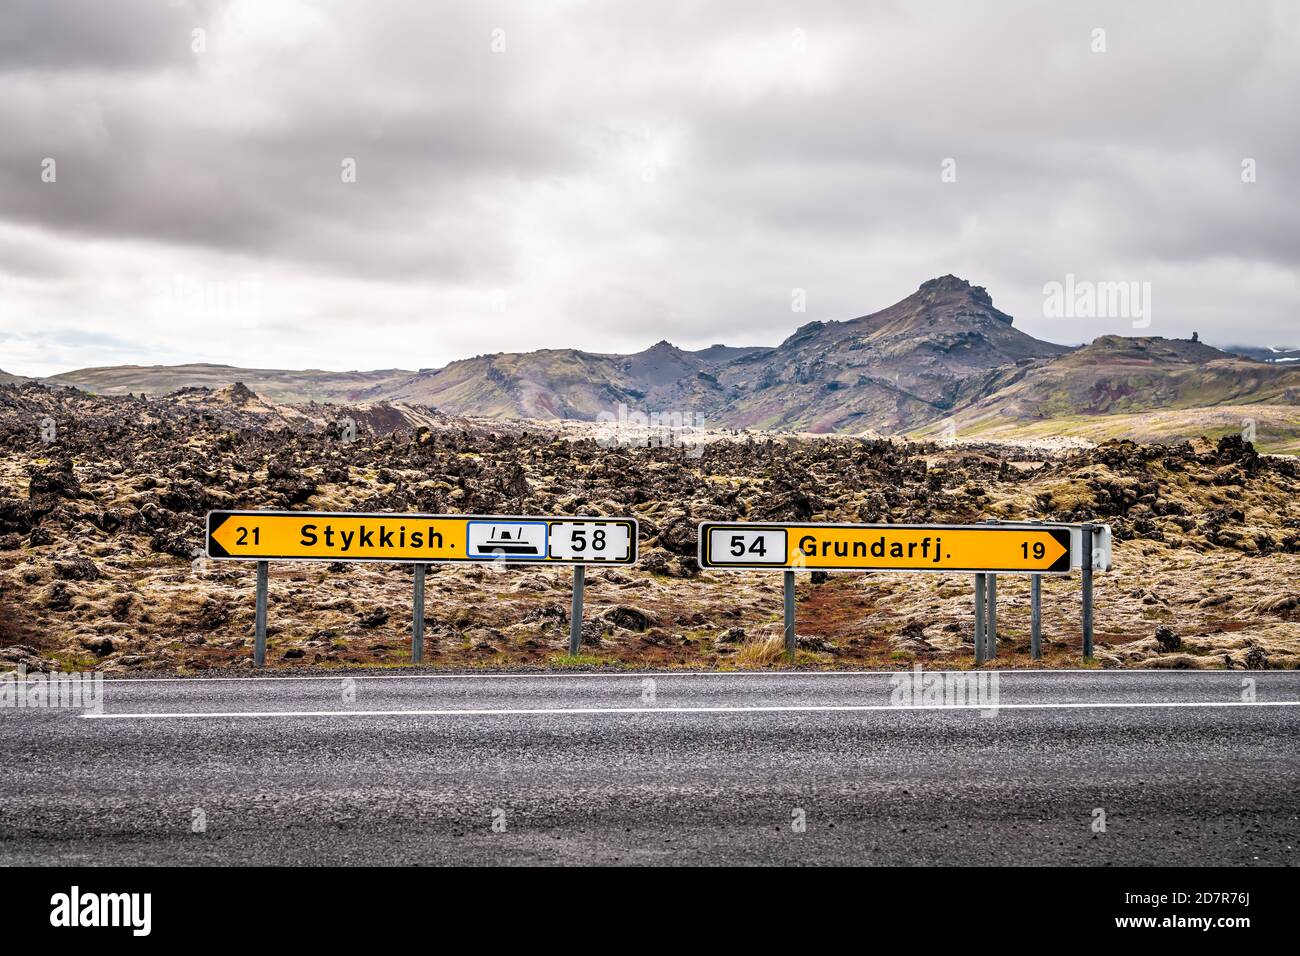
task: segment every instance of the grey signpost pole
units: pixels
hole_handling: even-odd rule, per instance
[[[795,660],[796,652],[795,609],[795,572],[787,569],[784,573],[784,636],[785,648],[788,659],[792,664]]]
[[[997,656],[997,574],[987,574],[987,612],[988,618],[985,637],[987,648],[986,658],[991,659]]]
[[[1090,660],[1093,655],[1093,540],[1094,525],[1085,523],[1082,527],[1082,552],[1081,556],[1082,590],[1083,657]]]
[[[412,647],[412,662],[417,665],[423,661],[425,590],[426,565],[418,562],[414,567],[414,577]]]
[[[1034,660],[1041,660],[1042,655],[1041,646],[1041,587],[1042,575],[1035,574],[1031,576],[1031,655]]]
[[[997,628],[997,573],[985,573],[985,580],[987,621],[984,629],[985,647],[984,658],[989,661],[996,656]],[[986,518],[984,523],[996,525],[1002,522],[996,518]]]
[[[581,640],[585,577],[585,565],[575,565],[573,575],[573,587],[570,624],[570,630],[569,653],[571,657],[576,656],[579,652]]]
[[[974,641],[975,663],[978,666],[983,664],[985,659],[985,646],[984,642],[986,617],[985,602],[985,575],[978,572],[975,576],[975,588],[974,592],[975,608],[975,630]]]
[[[266,650],[267,612],[269,561],[258,561],[256,572],[255,646],[254,651],[254,662],[257,667],[265,666]]]

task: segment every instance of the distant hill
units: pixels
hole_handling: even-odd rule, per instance
[[[1015,434],[1072,434],[1096,440],[1125,436],[1137,440],[1170,440],[1198,435],[1241,431],[1245,419],[1255,419],[1259,445],[1276,450],[1293,450],[1300,434],[1300,367],[1286,363],[1263,363],[1188,340],[1108,335],[1057,359],[1001,370],[986,385],[987,392],[942,421],[914,431],[917,436],[937,435],[950,424],[959,437],[1010,437]]]
[[[987,409],[1004,416],[1051,417],[1074,414],[1093,415],[1131,412],[1155,408],[1186,408],[1235,403],[1286,400],[1287,391],[1300,385],[1300,369],[1263,363],[1233,355],[1201,343],[1152,337],[1127,338],[1108,334],[1055,361],[1037,364],[1001,375],[1010,382],[964,410],[961,417],[968,420]]]
[[[595,419],[603,412],[615,414],[619,403],[640,409],[701,411],[715,407],[713,376],[726,364],[769,350],[715,346],[699,352],[684,351],[663,341],[642,352],[629,355],[591,353],[570,349],[488,355],[450,363],[445,368],[417,373],[394,387],[382,387],[365,394],[367,398],[427,403],[451,414],[509,418]]]
[[[312,401],[345,403],[360,400],[360,395],[382,384],[392,385],[416,373],[394,369],[360,372],[338,372],[313,370],[252,369],[222,365],[198,363],[172,366],[119,366],[87,368],[51,376],[43,380],[53,384],[73,386],[92,393],[108,395],[142,394],[163,395],[188,387],[216,389],[239,382],[247,386],[264,398],[279,403],[298,403]]]
[[[237,382],[279,406],[312,402],[436,409],[445,414],[504,419],[592,419],[616,413],[620,404],[649,413],[688,413],[712,427],[931,436],[952,424],[963,436],[1006,436],[1018,431],[1052,434],[1127,434],[1143,422],[1131,416],[1160,412],[1160,438],[1194,437],[1196,427],[1230,428],[1238,413],[1203,415],[1203,410],[1246,404],[1273,409],[1259,414],[1273,429],[1261,444],[1289,448],[1291,410],[1300,404],[1300,364],[1284,360],[1265,362],[1192,341],[1105,336],[1080,349],[1039,340],[1015,328],[1011,317],[996,308],[987,290],[948,274],[923,283],[916,292],[888,308],[850,320],[808,322],[775,347],[712,346],[694,352],[663,341],[632,355],[557,349],[475,356],[438,368],[342,372],[236,368],[222,365],[130,366],[84,369],[43,380],[108,395],[169,393],[195,387],[217,390]]]
[[[1224,346],[1223,350],[1231,353],[1265,362],[1274,363],[1300,362],[1300,348],[1261,347],[1243,346]]]
[[[213,389],[201,386],[188,386],[162,396],[95,395],[74,387],[54,387],[30,380],[20,384],[0,382],[0,418],[35,420],[47,414],[62,422],[122,416],[142,422],[205,420],[233,430],[243,428],[274,432],[284,429],[308,431],[343,427],[348,423],[360,430],[384,434],[411,427],[445,425],[448,419],[428,407],[397,402],[315,403],[281,404],[261,397],[240,383]]]

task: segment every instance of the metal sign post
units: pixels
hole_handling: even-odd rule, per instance
[[[793,570],[786,570],[783,576],[784,642],[786,654],[790,664],[795,661],[797,643],[795,621],[795,575]]]
[[[997,574],[985,574],[986,608],[987,618],[984,631],[985,642],[984,657],[986,661],[996,657],[997,627],[996,621],[997,609]],[[995,518],[987,518],[985,524],[998,524],[999,520]]]
[[[977,666],[982,665],[985,661],[986,654],[985,639],[986,614],[985,605],[985,575],[978,572],[975,576],[974,595],[974,615],[975,619],[974,648],[975,662]]]
[[[572,658],[577,656],[580,648],[585,584],[585,566],[579,565],[573,568],[573,581],[570,626],[569,654]]]
[[[419,664],[423,661],[425,589],[426,564],[415,564],[413,570],[414,574],[413,589],[412,653],[412,663]]]
[[[1083,561],[1082,566],[1082,607],[1083,655],[1089,661],[1093,656],[1093,539],[1094,525],[1084,523],[1082,530]]]
[[[1042,577],[1034,574],[1031,578],[1031,657],[1035,660],[1041,660],[1042,656],[1041,643],[1041,587]]]
[[[256,561],[258,567],[255,661],[259,667],[265,665],[267,564],[272,560],[413,563],[412,662],[423,661],[425,585],[427,566],[432,563],[489,562],[574,566],[575,589],[569,651],[575,655],[580,641],[584,569],[586,565],[629,566],[637,562],[638,522],[630,518],[313,512],[267,511],[214,511],[207,514],[206,552],[209,559]]]
[[[987,610],[988,618],[986,630],[986,658],[991,659],[997,656],[997,574],[987,574]]]
[[[265,666],[269,565],[267,561],[257,562],[256,583],[255,628],[254,663],[259,668]]]

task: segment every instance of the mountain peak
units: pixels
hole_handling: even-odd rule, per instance
[[[1013,317],[995,308],[987,290],[955,275],[947,274],[923,282],[915,292],[886,309],[849,321],[850,326],[880,332],[907,335],[919,334],[930,335],[943,331],[959,333],[973,331],[984,332],[1013,324]],[[1017,331],[1017,336],[1023,337],[1022,346],[1035,341]],[[795,332],[797,336],[812,324]]]
[[[964,293],[977,302],[988,307],[992,308],[992,299],[985,287],[972,285],[969,281],[951,274],[947,274],[925,281],[918,287],[918,293],[939,294]]]
[[[671,362],[689,361],[688,354],[666,340],[662,339],[653,345],[639,352],[627,355],[626,359],[630,361]]]

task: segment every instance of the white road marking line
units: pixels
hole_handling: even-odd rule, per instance
[[[623,672],[544,672],[371,674],[367,675],[345,672],[333,675],[218,677],[105,678],[105,684],[150,683],[154,684],[277,681],[403,680],[580,679],[631,679],[687,677],[696,678],[815,677],[890,676],[913,673],[910,669],[868,671],[695,671],[689,670],[658,672],[627,671]],[[1262,674],[1282,678],[1286,675],[1300,675],[1300,671],[1260,671],[1238,670],[1207,671],[1160,669],[1027,669],[955,670],[925,670],[925,674],[947,674],[998,673],[1001,677],[1058,674],[1080,676],[1149,675],[1178,675],[1178,679],[1231,677],[1239,680],[1241,674]]]
[[[1009,710],[1255,707],[1281,707],[1300,706],[1300,701],[1203,702],[1083,702],[1049,703],[934,705],[895,706],[891,705],[801,705],[591,708],[535,708],[293,711],[158,712],[124,713],[88,713],[80,715],[84,719],[127,720],[132,719],[234,718],[401,716],[505,716],[584,715],[760,713],[926,711],[986,711]]]

